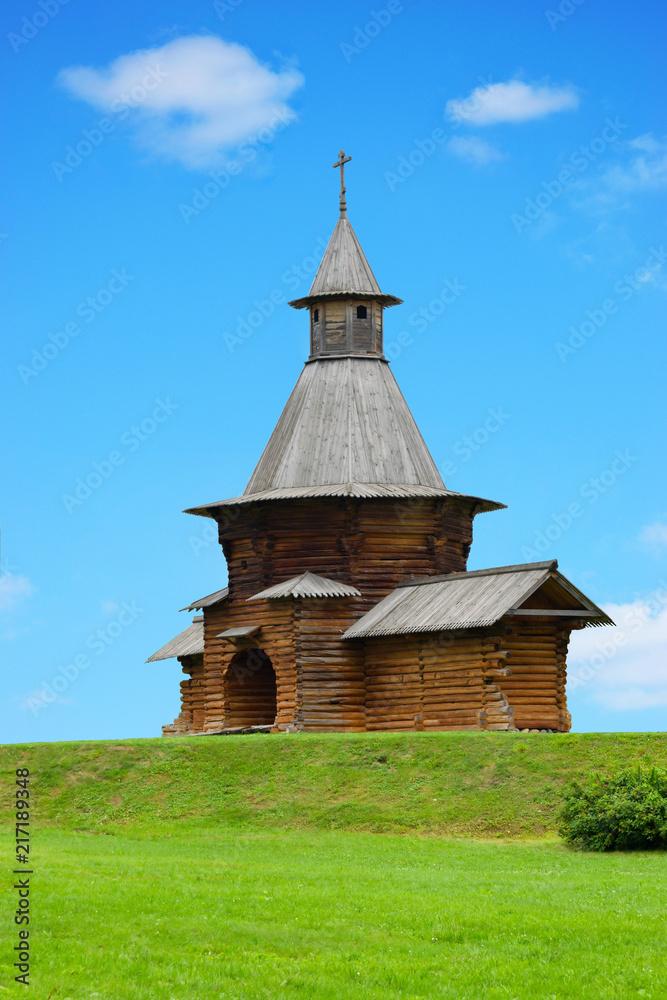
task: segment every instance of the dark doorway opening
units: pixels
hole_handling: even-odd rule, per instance
[[[277,712],[277,700],[276,677],[271,661],[267,654],[261,649],[249,649],[238,652],[233,658],[225,674],[226,726],[230,728],[273,725]]]

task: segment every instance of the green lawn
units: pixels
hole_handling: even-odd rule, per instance
[[[149,829],[191,820],[213,820],[250,828],[342,829],[372,832],[413,832],[486,837],[538,837],[556,832],[561,788],[571,777],[585,777],[595,770],[617,770],[636,764],[666,766],[667,734],[524,734],[457,732],[445,733],[330,734],[183,738],[0,746],[0,806],[5,807],[11,793],[14,767],[27,765],[33,773],[33,805],[39,825],[98,830],[148,825]]]
[[[573,853],[555,843],[508,843],[339,832],[244,830],[193,823],[156,835],[100,835],[49,830],[39,836],[34,889],[34,976],[30,996],[60,1000],[189,1000],[193,998],[357,998],[436,997],[477,1000],[576,998],[596,999],[667,996],[665,957],[667,865],[663,854],[597,855]],[[4,966],[0,974],[11,995],[24,995]]]
[[[459,1000],[666,999],[667,857],[662,853],[592,855],[569,851],[554,836],[560,789],[568,778],[636,763],[665,764],[667,736],[659,734],[561,736],[457,733],[176,739],[0,747],[4,815],[15,766],[29,766],[32,773],[32,984],[29,991],[13,983],[12,958],[14,893],[6,879],[0,996],[31,996],[41,1000],[158,1000],[288,998],[455,998]],[[5,871],[11,869],[11,832],[3,825]]]

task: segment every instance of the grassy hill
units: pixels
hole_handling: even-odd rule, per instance
[[[33,808],[37,824],[76,830],[147,827],[195,820],[244,827],[341,830],[390,833],[415,832],[432,834],[535,838],[556,833],[560,789],[567,780],[598,770],[612,772],[630,764],[664,765],[667,758],[667,734],[518,734],[512,733],[433,733],[205,737],[1,746],[2,796],[11,792],[13,768],[27,765],[32,773]]]
[[[231,1000],[340,1000],[341,996],[364,1000],[536,1000],[621,1000],[667,996],[664,950],[667,867],[664,853],[593,854],[571,851],[554,837],[559,789],[569,777],[641,763],[663,763],[667,757],[667,735],[558,735],[456,733],[220,737],[0,747],[3,796],[13,789],[15,767],[31,768],[31,985],[33,996],[60,1000],[188,1000],[218,996]],[[25,987],[14,980],[16,929],[7,916],[7,948],[0,950],[0,996],[25,997]],[[5,852],[6,886],[13,885],[11,850]],[[7,913],[17,904],[9,889]]]

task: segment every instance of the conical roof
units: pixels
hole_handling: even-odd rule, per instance
[[[445,486],[411,413],[387,363],[379,358],[343,357],[316,360],[306,364],[250,480],[244,495],[278,489],[329,486],[347,483],[402,486],[415,485],[444,490]]]
[[[341,214],[332,235],[308,295],[313,296],[331,293],[349,292],[353,294],[367,294],[372,295],[381,294],[380,288],[346,214]]]
[[[387,306],[399,304],[403,301],[395,296],[384,294],[381,290],[345,211],[343,211],[335,227],[308,295],[288,303],[295,308],[303,308],[318,300],[329,298],[351,297],[360,298],[375,298]]]
[[[478,511],[501,509],[503,504],[447,490],[387,362],[377,357],[348,356],[319,359],[307,362],[242,496],[188,509],[188,513],[216,517],[222,509],[250,503],[301,498],[334,497],[384,498],[459,497],[475,500]]]

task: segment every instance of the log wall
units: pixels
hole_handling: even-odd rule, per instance
[[[294,673],[294,655],[295,651],[293,610],[290,601],[258,601],[249,603],[242,601],[225,601],[204,610],[205,649],[204,660],[205,715],[200,731],[213,732],[236,725],[247,700],[257,680],[255,668],[261,666],[261,657],[257,657],[244,664],[232,663],[241,651],[261,649],[270,659],[275,675],[277,707],[276,724],[293,722],[296,703],[296,689]],[[261,629],[258,638],[234,641],[219,638],[219,633],[233,627],[258,625]],[[247,721],[242,725],[261,725],[258,712],[254,722]],[[239,672],[243,677],[243,686],[237,683]]]
[[[219,535],[229,566],[229,599],[204,610],[205,657],[184,657],[181,661],[188,679],[181,683],[182,712],[165,733],[214,732],[237,726],[266,724],[275,700],[275,727],[322,731],[481,729],[570,729],[565,693],[567,645],[571,626],[552,618],[509,619],[492,628],[435,634],[381,637],[345,642],[341,634],[405,578],[464,571],[472,538],[473,502],[458,499],[364,500],[327,498],[255,504],[226,511],[219,520]],[[361,591],[361,598],[246,600],[261,590],[307,570],[352,584]],[[235,641],[218,638],[220,632],[235,626],[260,627],[257,637]]]
[[[510,654],[511,675],[501,681],[501,688],[514,709],[516,726],[520,729],[556,729],[562,732],[570,731],[571,720],[566,701],[566,658],[571,626],[546,618],[538,621],[533,619],[520,621],[514,618],[511,626],[512,632],[504,639]]]
[[[162,727],[165,735],[218,731],[229,727],[274,724],[278,730],[349,731],[481,729],[547,729],[569,732],[571,723],[566,701],[566,658],[570,627],[550,620],[503,624],[496,628],[434,634],[381,637],[347,641],[340,636],[361,614],[362,600],[333,598],[232,603],[225,602],[205,611],[207,655],[179,658],[188,679],[181,682],[182,711],[171,726]],[[238,625],[262,626],[258,638],[233,642],[216,638],[220,631]]]
[[[203,655],[198,655],[179,657],[178,660],[187,679],[180,682],[181,711],[173,723],[162,727],[162,731],[164,736],[183,735],[201,731],[205,715],[204,680],[204,674]],[[195,722],[195,711],[198,715]]]
[[[498,684],[498,678],[506,674],[506,652],[502,647],[503,637],[480,628],[464,633],[447,633],[369,638],[365,639],[367,730],[386,730],[509,729],[513,729],[512,710]]]
[[[279,731],[291,727],[322,731],[363,730],[365,726],[364,701],[364,666],[361,643],[342,641],[342,633],[363,614],[362,600],[353,598],[312,598],[299,600],[287,599],[258,601],[226,601],[204,610],[205,652],[194,679],[182,685],[183,710],[181,732],[213,732],[243,726],[274,724]],[[257,637],[234,640],[219,638],[221,632],[239,626],[260,627]],[[266,669],[265,656],[275,674],[275,694],[271,691],[271,677]],[[271,696],[275,697],[275,709],[270,720],[267,713]]]
[[[366,601],[364,611],[390,592],[399,582],[409,577],[465,571],[472,538],[472,525],[475,509],[474,502],[456,499],[368,500],[324,498],[272,502],[227,509],[219,520],[219,537],[228,565],[231,600],[245,599],[276,583],[309,571],[351,584],[360,589]]]
[[[346,641],[341,638],[343,632],[360,616],[362,601],[358,599],[323,598],[295,600],[295,663],[297,702],[295,717],[296,728],[323,731],[363,731],[366,725],[365,704],[365,676],[363,647],[360,641]]]
[[[242,712],[247,695],[233,686],[230,669],[238,649],[259,647],[265,651],[275,669],[277,690],[276,728],[295,725],[298,729],[339,730],[363,730],[366,724],[363,644],[342,641],[341,634],[404,578],[464,570],[472,538],[473,502],[454,499],[354,500],[349,498],[264,503],[228,511],[219,520],[219,537],[228,562],[230,599],[205,610],[205,648],[203,677],[197,680],[197,701],[188,687],[184,711],[190,713],[190,732],[212,732],[237,724],[252,724]],[[307,570],[356,585],[364,595],[359,599],[329,599],[246,601],[249,596]],[[234,643],[218,637],[219,633],[234,626],[261,626],[259,639]]]

